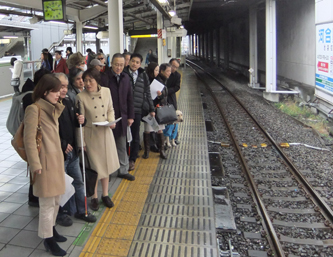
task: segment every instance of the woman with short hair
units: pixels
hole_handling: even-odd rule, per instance
[[[82,91],[83,91],[84,87],[84,83],[82,78],[83,72],[80,68],[73,68],[69,70],[69,79],[68,92],[67,94],[74,105],[75,103],[76,95]]]
[[[33,192],[35,196],[39,197],[39,219],[38,236],[44,239],[44,245],[47,251],[51,251],[54,256],[65,256],[67,252],[60,248],[57,242],[64,242],[68,239],[59,235],[55,229],[56,218],[58,213],[60,196],[65,193],[65,182],[64,159],[60,143],[58,124],[58,119],[65,107],[58,103],[60,94],[61,82],[54,75],[46,74],[40,80],[36,86],[33,93],[33,104],[27,107],[25,111],[24,124],[24,141],[25,149],[33,180]],[[38,152],[36,138],[39,114],[40,114],[42,138],[40,152]]]
[[[98,178],[96,183],[94,195],[92,196],[91,203],[91,209],[95,211],[99,210],[99,203],[97,191],[98,180],[101,180],[102,190],[102,201],[107,208],[112,208],[114,205],[110,198],[108,193],[109,175],[118,170],[120,166],[114,137],[111,129],[115,128],[116,124],[113,124],[111,127],[94,125],[93,122],[111,122],[115,120],[114,110],[110,90],[107,88],[100,86],[100,72],[93,68],[89,68],[82,76],[86,88],[76,96],[76,102],[82,114],[86,119],[86,124],[83,130],[83,145],[85,148],[91,169],[95,170],[98,174]],[[81,140],[76,140],[81,148]]]

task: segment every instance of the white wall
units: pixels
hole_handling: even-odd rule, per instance
[[[315,80],[315,69],[316,61],[315,56],[316,46],[315,37],[316,39],[315,20],[315,1],[311,0],[294,0],[292,1],[284,1],[280,4],[277,2],[277,72],[278,75],[310,85],[314,86]]]
[[[31,60],[38,60],[40,57],[42,49],[47,48],[48,48],[53,44],[51,43],[58,42],[62,38],[64,34],[63,31],[67,29],[67,25],[52,23],[46,22],[48,23],[43,23],[39,24],[39,29],[37,30],[32,30],[31,33]]]

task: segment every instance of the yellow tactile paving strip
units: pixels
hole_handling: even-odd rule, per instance
[[[106,209],[100,220],[80,255],[80,257],[96,257],[127,256],[138,224],[140,219],[141,215],[148,193],[149,187],[153,179],[158,164],[160,159],[158,154],[154,153],[150,153],[150,157],[147,159],[138,158],[136,162],[136,169],[134,170],[135,180],[131,182],[123,179],[121,183],[112,199],[115,205],[112,209]],[[143,154],[141,150],[139,157]]]

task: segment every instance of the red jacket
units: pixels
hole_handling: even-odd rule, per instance
[[[57,61],[54,62],[54,68],[53,72],[55,73],[59,73],[61,72],[67,74],[69,74],[69,72],[66,62],[66,60],[62,58],[59,61],[58,66],[57,63],[56,65]]]

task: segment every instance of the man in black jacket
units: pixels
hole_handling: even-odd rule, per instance
[[[132,141],[130,146],[129,167],[129,171],[134,170],[135,166],[135,162],[138,156],[139,149],[140,143],[140,124],[142,116],[142,109],[144,101],[149,101],[149,111],[153,117],[155,115],[153,103],[151,97],[149,83],[149,79],[143,68],[141,68],[141,64],[144,58],[138,53],[133,53],[130,58],[129,65],[124,68],[124,72],[129,75],[133,92],[134,111],[135,115],[134,121],[131,127]]]
[[[181,75],[177,72],[178,68],[179,68],[180,64],[179,60],[175,58],[171,58],[173,59],[170,59],[169,63],[171,66],[171,74],[168,80],[167,81],[168,94],[168,98],[167,99],[169,104],[173,104],[176,110],[177,110],[177,103],[176,92],[180,90]],[[179,144],[178,135],[178,133],[175,141],[176,144]]]
[[[81,124],[85,125],[85,120],[84,116],[78,114],[75,110],[74,105],[70,99],[66,98],[68,83],[67,76],[63,73],[56,73],[55,75],[61,82],[62,86],[60,92],[60,103],[64,105],[65,108],[58,120],[59,122],[59,131],[62,149],[64,154],[65,164],[65,172],[74,179],[73,184],[75,190],[75,194],[66,204],[64,208],[60,208],[57,220],[57,224],[66,226],[71,225],[70,219],[64,212],[65,208],[69,214],[75,214],[75,218],[81,219],[87,222],[96,222],[96,217],[88,212],[87,218],[85,215],[85,206],[84,185],[79,163],[78,151],[75,134],[75,129]]]

